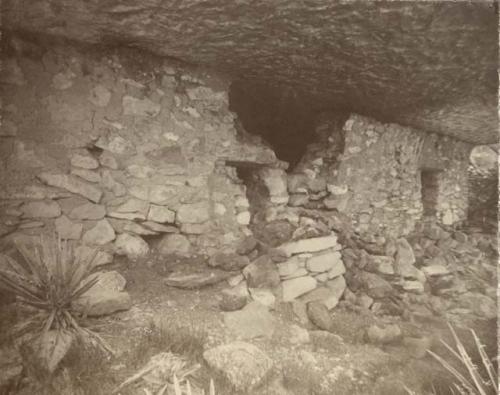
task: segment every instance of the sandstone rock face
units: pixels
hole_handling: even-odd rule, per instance
[[[118,235],[115,242],[115,246],[117,254],[126,255],[130,260],[135,260],[146,257],[150,251],[149,246],[141,237],[125,233]]]
[[[17,3],[8,9],[5,18],[7,30],[19,30],[35,35],[50,31],[54,25],[59,27],[56,33],[72,40],[94,43],[104,40],[103,44],[113,43],[117,38],[164,56],[175,56],[189,63],[225,69],[233,75],[248,75],[251,81],[260,80],[267,86],[271,82],[261,77],[270,73],[276,86],[289,86],[307,96],[310,103],[324,102],[351,107],[362,106],[368,113],[378,113],[397,122],[453,135],[477,143],[495,141],[494,105],[482,106],[465,105],[458,111],[442,104],[463,99],[457,92],[469,92],[470,103],[478,102],[480,97],[489,98],[490,76],[496,69],[496,19],[488,4],[421,3],[412,5],[392,3],[364,7],[360,4],[338,4],[323,0],[318,3],[280,4],[275,10],[281,17],[280,28],[260,22],[269,13],[268,2],[234,4],[228,1],[217,5],[190,3],[188,7],[173,7],[148,1],[139,8],[125,7],[121,4],[110,4],[103,10],[96,10],[90,5],[77,6],[65,0],[58,0],[51,9],[47,0],[38,7],[24,7]],[[338,44],[325,51],[322,42],[342,43],[356,40],[371,50],[367,62],[373,65],[372,74],[355,76],[360,90],[373,93],[360,99],[340,97],[331,92],[352,90],[351,82],[330,73],[330,65],[341,59],[349,70],[357,68],[356,60],[345,55],[346,45]],[[129,99],[123,105],[125,113],[149,116],[157,114],[158,109],[137,99],[138,103]],[[318,26],[316,40],[308,45],[307,52],[295,54],[295,61],[291,62],[289,55],[298,41],[308,39],[310,26]],[[400,45],[396,50],[378,37],[389,37],[399,33]],[[409,87],[400,75],[418,75],[419,83]],[[462,54],[448,53],[446,49],[454,46],[457,40],[462,43]],[[440,70],[451,70],[433,78],[417,74],[422,67],[429,69],[429,76],[435,76]],[[421,103],[428,103],[432,97],[438,105],[438,109],[422,108]],[[26,82],[22,72],[11,73],[18,77],[9,79],[22,84]],[[388,67],[390,60],[396,57],[402,59],[398,67]],[[458,27],[464,27],[457,34],[442,34],[441,28],[451,32]],[[418,33],[430,45],[423,45],[413,37]],[[432,25],[433,17],[443,15],[439,26]],[[463,78],[450,84],[459,69]],[[152,26],[148,16],[153,13],[158,22]],[[183,23],[189,24],[191,31],[176,28]],[[241,15],[239,24],[232,23],[235,14]],[[206,26],[218,25],[221,30],[215,32]],[[197,102],[204,95],[190,93]],[[273,43],[267,42],[270,36],[280,37]],[[53,13],[53,7],[66,10],[62,13]],[[306,90],[302,87],[314,87],[314,94]],[[325,26],[340,26],[333,31]],[[387,100],[384,104],[378,99],[385,96]],[[321,59],[314,64],[307,59]],[[408,28],[401,34],[401,25]],[[127,12],[127,24],[122,16]],[[469,67],[476,63],[482,67]],[[262,56],[263,51],[272,56]]]
[[[209,366],[224,375],[237,391],[247,391],[252,389],[261,383],[271,370],[273,366],[273,362],[265,353],[255,346],[249,343],[238,341],[210,349],[204,352],[203,357]]]

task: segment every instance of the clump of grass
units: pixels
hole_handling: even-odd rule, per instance
[[[484,346],[480,341],[474,330],[470,329],[471,334],[474,341],[475,350],[480,358],[480,363],[476,365],[460,339],[451,325],[449,326],[455,345],[453,346],[442,340],[440,340],[450,353],[453,358],[447,359],[429,350],[428,353],[438,361],[447,371],[451,373],[455,380],[450,389],[454,394],[469,395],[484,395],[497,394],[499,389],[498,382],[498,373],[489,357],[484,350]],[[456,362],[454,365],[452,361]]]

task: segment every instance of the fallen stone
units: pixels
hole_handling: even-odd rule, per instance
[[[255,346],[249,343],[237,341],[210,349],[204,352],[203,357],[209,366],[220,373],[229,381],[236,391],[247,391],[251,390],[257,386],[263,381],[273,368],[273,362],[265,353]]]
[[[83,225],[80,223],[75,223],[70,220],[67,216],[63,215],[55,220],[55,225],[56,231],[60,238],[63,239],[79,240],[81,237],[83,229]]]
[[[105,217],[106,211],[105,207],[102,205],[94,204],[89,202],[89,203],[84,204],[76,207],[71,210],[68,215],[70,219],[85,220],[99,220]]]
[[[245,277],[250,288],[274,288],[280,284],[280,277],[276,265],[267,255],[263,255],[248,265],[243,270],[243,274]]]
[[[209,266],[217,267],[223,270],[230,271],[237,271],[243,269],[250,264],[249,258],[246,256],[242,256],[236,253],[229,253],[219,252],[210,257],[208,262]]]
[[[166,285],[178,288],[187,289],[198,289],[216,284],[225,280],[231,276],[231,273],[213,269],[214,270],[208,270],[201,273],[197,273],[185,274],[181,273],[179,274],[175,273],[166,278],[164,281]]]
[[[34,201],[26,203],[21,206],[21,210],[23,213],[23,217],[28,218],[55,218],[61,215],[61,209],[57,202],[50,200],[45,201]]]
[[[389,324],[381,327],[377,325],[371,325],[367,330],[366,334],[369,341],[376,344],[387,344],[396,342],[402,338],[402,332],[399,326],[395,324]]]
[[[204,223],[210,219],[210,210],[208,202],[205,201],[203,202],[181,205],[177,211],[176,222],[180,224],[187,223]]]
[[[148,98],[140,99],[130,96],[124,96],[122,100],[123,112],[124,115],[143,116],[147,117],[149,116],[154,117],[159,114],[161,108],[159,104],[155,103]]]
[[[87,152],[78,152],[80,153],[76,153],[71,156],[71,164],[72,166],[90,170],[97,169],[99,166],[99,162],[92,156]]]
[[[221,300],[219,306],[222,310],[227,312],[239,310],[243,308],[247,303],[249,295],[247,288],[246,283],[242,282],[233,288],[223,290],[221,294]]]
[[[371,255],[369,259],[368,270],[374,271],[380,273],[380,274],[391,275],[395,274],[394,265],[394,258],[387,256],[383,256]]]
[[[42,173],[37,176],[40,180],[50,186],[61,188],[73,193],[78,194],[96,203],[100,201],[102,195],[102,191],[97,187],[87,182],[81,180],[74,176],[69,175],[59,174]]]
[[[302,295],[316,288],[317,284],[317,280],[310,276],[305,276],[288,280],[282,281],[283,299],[284,302],[289,302]]]
[[[125,255],[131,260],[135,260],[140,259],[146,257],[149,253],[149,245],[140,236],[132,235],[127,233],[119,234],[116,239],[115,244],[116,253],[120,255]]]
[[[179,234],[168,234],[163,237],[158,246],[158,252],[162,255],[174,254],[182,256],[186,256],[190,254],[191,248],[191,244],[187,238],[183,235]]]
[[[357,275],[357,279],[358,279],[362,287],[367,295],[375,299],[382,298],[393,294],[394,290],[391,284],[375,273],[371,273],[362,271]]]
[[[160,223],[175,223],[175,217],[176,213],[164,206],[160,206],[152,204],[149,209],[147,217],[148,221],[152,221]]]
[[[337,237],[333,234],[328,236],[300,240],[288,243],[281,246],[278,248],[282,251],[288,256],[290,256],[294,254],[298,254],[306,252],[314,252],[321,251],[326,249],[333,248],[340,249],[340,247],[337,243]]]
[[[307,305],[307,313],[310,321],[316,326],[321,329],[329,332],[333,325],[333,320],[331,316],[327,307],[323,303],[319,302],[309,302]]]
[[[242,310],[228,313],[224,313],[224,324],[237,338],[245,340],[261,337],[271,338],[273,335],[277,325],[277,320],[268,310],[265,306],[258,302],[253,301],[245,306]]]
[[[116,236],[113,228],[110,224],[106,219],[101,219],[103,220],[98,221],[94,227],[83,234],[82,240],[85,244],[98,245],[103,245],[108,243],[114,240]]]
[[[87,281],[91,281],[94,277],[98,279],[97,283],[88,290],[82,296],[72,303],[72,308],[77,311],[92,316],[99,316],[111,314],[115,312],[130,309],[132,305],[130,295],[124,291],[126,280],[116,271],[98,272],[88,277]]]
[[[306,261],[306,266],[309,271],[314,272],[326,272],[332,269],[336,266],[340,264],[343,266],[341,259],[341,256],[339,252],[335,251],[313,256]]]

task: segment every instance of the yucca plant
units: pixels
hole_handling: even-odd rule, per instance
[[[16,242],[16,247],[24,259],[22,263],[4,254],[0,254],[0,287],[13,294],[26,313],[27,319],[14,326],[12,334],[22,345],[21,350],[27,347],[33,358],[36,369],[42,369],[43,373],[53,373],[75,339],[79,339],[110,352],[113,352],[103,339],[96,333],[82,326],[80,315],[72,309],[72,303],[96,284],[97,277],[90,277],[93,267],[92,263],[96,255],[75,257],[73,249],[68,242],[64,242],[54,236],[40,236],[39,243],[28,244]]]
[[[448,349],[453,357],[458,363],[460,367],[455,368],[451,362],[443,357],[427,349],[429,354],[435,358],[441,365],[453,375],[456,381],[449,389],[454,393],[464,395],[484,395],[497,394],[499,389],[498,382],[498,372],[496,371],[492,362],[484,350],[485,346],[480,341],[474,330],[470,329],[476,350],[480,358],[481,362],[479,366],[475,364],[460,339],[451,325],[449,325],[455,344],[455,348],[441,339],[442,344]]]

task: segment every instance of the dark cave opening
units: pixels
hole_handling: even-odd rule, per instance
[[[308,145],[315,140],[314,129],[314,111],[303,103],[299,95],[292,89],[275,89],[250,82],[241,80],[232,82],[229,93],[230,110],[237,113],[239,120],[246,131],[251,134],[258,135],[272,147],[278,159],[288,162],[290,170],[300,161]]]

